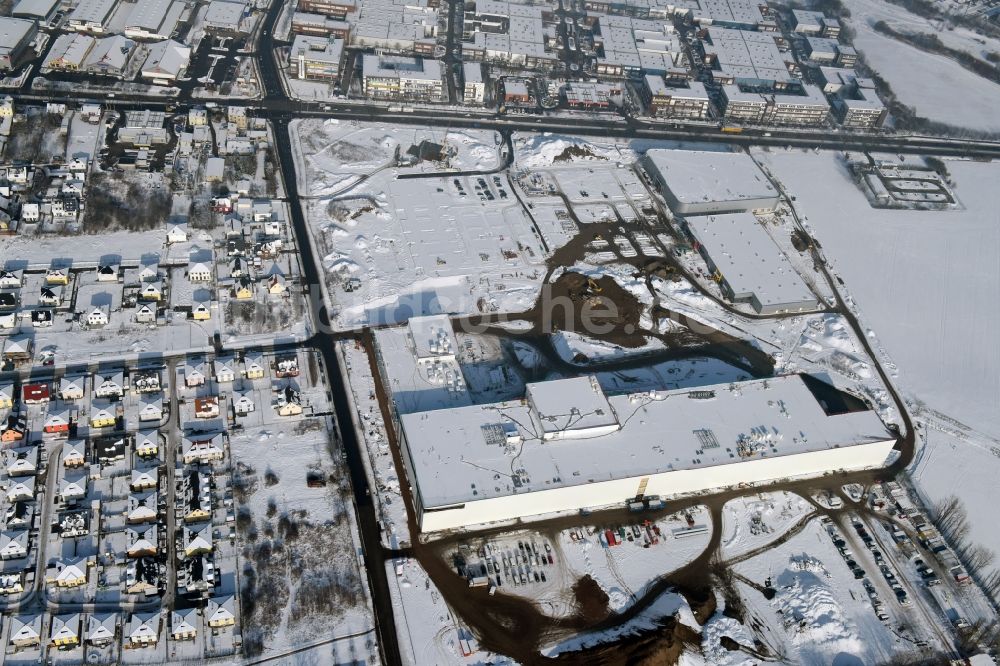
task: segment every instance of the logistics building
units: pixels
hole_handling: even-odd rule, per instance
[[[662,74],[682,67],[684,61],[683,46],[671,22],[644,20],[621,16],[603,16],[598,19],[598,30],[594,32],[594,46],[604,52],[596,59],[596,70],[599,75],[620,76],[643,72]]]
[[[779,199],[778,192],[749,156],[742,152],[674,150],[654,149],[648,151],[642,159],[643,166],[657,184],[660,192],[673,212],[685,216],[729,212],[774,211]]]
[[[56,9],[59,5],[61,0],[20,0],[14,6],[11,12],[11,17],[35,20],[44,23],[48,22],[54,16]]]
[[[4,17],[0,17],[0,70],[10,70],[17,66],[22,57],[28,49],[37,32],[37,25],[35,21]]]
[[[67,27],[74,30],[101,33],[106,30],[112,14],[118,4],[118,0],[84,0],[78,4],[74,10],[69,14]]]
[[[549,48],[546,32],[545,23],[553,20],[550,11],[540,6],[532,6],[501,0],[475,0],[466,3],[464,15],[462,53],[464,59],[492,62],[527,68],[551,68],[559,62],[558,54]]]
[[[427,533],[621,504],[642,496],[673,497],[728,487],[824,474],[831,471],[878,468],[883,465],[896,440],[873,411],[827,412],[800,375],[790,376],[705,387],[607,396],[594,376],[528,384],[525,399],[404,414],[399,417],[402,454],[413,493],[420,530]]]
[[[137,0],[125,23],[124,34],[128,37],[134,39],[149,39],[162,40],[171,37],[184,10],[184,4],[173,0]]]
[[[773,314],[787,312],[814,310],[818,305],[818,300],[793,267],[787,257],[777,246],[753,214],[744,212],[731,214],[691,217],[684,220],[694,246],[705,260],[727,299],[733,302],[750,304],[758,314]]]

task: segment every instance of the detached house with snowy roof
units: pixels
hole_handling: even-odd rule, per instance
[[[162,398],[160,394],[151,394],[147,395],[143,395],[139,400],[138,420],[141,422],[159,422],[163,417],[163,409]]]
[[[124,645],[125,649],[132,649],[152,646],[158,643],[160,627],[160,611],[151,612],[131,613],[125,628]]]
[[[117,613],[111,612],[95,612],[88,615],[85,637],[85,641],[89,644],[99,648],[107,646],[113,643],[116,639],[119,617]]]
[[[136,455],[142,458],[148,458],[157,456],[159,449],[159,433],[155,430],[141,430],[136,433],[134,443]]]
[[[50,587],[65,588],[78,587],[87,583],[88,569],[91,564],[87,558],[81,557],[75,557],[56,562],[54,566],[50,568],[46,575],[46,582]]]
[[[60,396],[64,401],[74,401],[82,399],[84,396],[85,383],[86,379],[82,376],[68,377],[64,376],[60,381],[60,386],[59,390]]]
[[[126,515],[126,522],[130,524],[138,524],[150,522],[156,522],[158,517],[158,496],[156,491],[147,491],[143,492],[134,492],[129,495],[128,502],[128,507]]]
[[[80,644],[81,615],[76,613],[60,615],[53,615],[51,619],[50,634],[50,643],[51,647],[66,649],[74,647]]]
[[[197,626],[200,622],[197,608],[176,609],[172,612],[170,621],[171,629],[170,635],[173,640],[194,640],[197,636],[198,631]]]
[[[216,628],[231,626],[235,625],[235,600],[233,596],[223,596],[219,597],[213,597],[208,600],[205,614],[209,627]]]
[[[124,374],[122,370],[110,370],[112,371],[96,372],[93,378],[93,389],[95,397],[104,398],[120,398],[125,394],[124,383]]]
[[[42,617],[41,613],[30,613],[15,616],[10,619],[10,624],[9,643],[16,649],[21,649],[38,646],[40,641],[42,626]]]
[[[0,532],[0,560],[13,560],[27,557],[29,542],[29,535],[27,530],[6,531]]]
[[[0,385],[0,409],[8,409],[13,407],[13,384],[8,383]]]

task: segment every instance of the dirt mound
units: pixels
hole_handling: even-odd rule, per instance
[[[658,666],[677,663],[685,648],[698,648],[701,638],[699,634],[672,617],[666,619],[660,627],[623,640],[616,643],[563,654],[548,663],[602,665],[615,666],[619,665]]]
[[[560,330],[575,332],[630,348],[636,348],[645,344],[646,340],[639,327],[643,306],[634,295],[623,289],[612,277],[604,276],[594,279],[572,271],[562,274],[552,285],[547,285],[539,303],[541,310],[539,314],[544,332],[549,333]]]
[[[574,585],[572,589],[578,608],[578,617],[588,624],[598,622],[605,619],[609,614],[608,602],[610,598],[589,574],[579,579]]]

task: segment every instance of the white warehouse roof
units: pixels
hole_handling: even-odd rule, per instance
[[[675,211],[680,213],[715,212],[727,212],[747,209],[773,207],[777,204],[778,192],[748,154],[740,152],[673,150],[655,149],[646,152],[647,163],[656,171],[655,175],[669,188],[669,193],[677,204]]]
[[[795,270],[787,257],[778,247],[752,213],[744,212],[731,214],[699,216],[687,218],[687,223],[693,235],[704,248],[710,259],[731,290],[733,300],[750,301],[759,313],[814,308],[818,300]]]
[[[425,523],[452,508],[465,512],[467,504],[533,493],[575,489],[576,508],[603,505],[599,484],[685,471],[685,484],[692,484],[690,470],[702,470],[694,488],[711,488],[721,466],[746,465],[728,473],[748,482],[813,473],[826,468],[799,455],[865,444],[879,444],[870,452],[850,451],[850,464],[837,459],[836,467],[860,466],[867,457],[868,466],[882,465],[894,439],[874,412],[866,411],[828,415],[799,375],[698,388],[649,392],[605,398],[616,429],[608,434],[546,442],[538,431],[530,400],[469,406],[402,415],[400,420]],[[545,392],[545,409],[563,414],[591,409],[592,405],[577,406],[578,389],[566,390],[563,381],[581,384],[580,390],[591,391],[591,377],[529,385],[528,396]],[[778,476],[754,477],[764,460],[773,465],[786,461]],[[522,515],[539,514],[569,508],[536,501]],[[631,486],[611,501],[623,501],[636,490]],[[831,458],[821,455],[816,458],[829,463]]]

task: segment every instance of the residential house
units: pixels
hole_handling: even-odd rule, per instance
[[[162,420],[163,416],[163,409],[162,398],[160,394],[150,395],[144,395],[140,398],[139,403],[138,420],[141,422],[158,422]]]
[[[78,468],[83,467],[86,463],[87,446],[85,440],[70,440],[63,445],[61,457],[63,466],[69,468]]]
[[[249,390],[234,392],[232,400],[233,409],[236,415],[243,416],[255,411],[255,404],[253,398],[253,391]]]
[[[8,409],[13,407],[13,393],[14,387],[12,383],[8,383],[0,385],[0,409]]]
[[[212,597],[208,601],[205,614],[209,627],[216,628],[231,626],[235,626],[235,597],[231,596]]]
[[[67,269],[54,267],[47,270],[45,280],[46,285],[53,286],[59,285],[64,286],[69,283],[69,272]]]
[[[126,515],[126,522],[129,524],[138,524],[151,522],[155,522],[158,517],[158,496],[157,491],[153,490],[129,494],[128,507]]]
[[[91,308],[86,315],[85,323],[88,328],[101,328],[107,325],[110,319],[110,315],[108,306],[100,305]]]
[[[128,594],[143,595],[149,597],[158,594],[160,581],[158,565],[155,559],[150,557],[130,559],[126,566],[125,589]]]
[[[112,464],[118,461],[124,460],[128,448],[127,435],[118,434],[109,436],[96,438],[93,445],[95,457],[98,463],[102,465]]]
[[[172,220],[167,222],[167,243],[170,244],[187,242],[188,238],[188,225],[186,221],[180,220]]]
[[[212,500],[211,477],[196,470],[191,470],[184,476],[184,511],[183,518],[185,523],[192,523],[211,519],[213,505]]]
[[[3,449],[2,454],[4,470],[8,477],[16,478],[27,476],[33,476],[38,472],[37,467],[39,455],[39,447],[35,446],[26,446],[28,447]]]
[[[234,359],[230,357],[217,357],[213,363],[215,381],[219,383],[229,383],[234,381],[236,376]]]
[[[211,553],[213,548],[212,529],[211,524],[207,524],[197,528],[187,527],[183,528],[183,544],[184,554],[186,558],[190,558],[196,555]]]
[[[57,561],[54,566],[50,568],[51,573],[47,572],[46,579],[46,583],[51,586],[61,588],[69,588],[78,587],[86,584],[90,562],[84,557],[68,558],[64,561]]]
[[[118,614],[111,612],[96,612],[88,615],[85,641],[89,644],[99,648],[108,646],[116,640],[118,621]]]
[[[158,472],[155,467],[150,469],[133,469],[131,473],[131,479],[130,486],[131,490],[138,492],[150,489],[155,489],[158,484]]]
[[[60,512],[58,515],[58,522],[54,531],[58,533],[64,539],[88,536],[90,533],[90,508]]]
[[[108,263],[106,264],[100,264],[97,269],[97,278],[99,282],[116,282],[118,279],[120,265],[116,263]]]
[[[212,271],[210,267],[207,263],[200,261],[194,261],[189,263],[188,272],[188,279],[192,282],[210,282],[212,279]]]
[[[182,370],[184,376],[185,386],[192,387],[201,386],[205,384],[208,373],[207,365],[202,361],[195,362],[186,362]]]
[[[21,288],[23,280],[23,270],[18,270],[0,269],[0,289],[17,289]]]
[[[159,302],[162,297],[162,282],[158,280],[151,280],[153,281],[144,282],[140,287],[138,298],[143,301],[152,301]]]
[[[60,381],[60,387],[59,391],[61,398],[65,401],[74,401],[84,398],[85,377],[81,376],[71,377],[64,376]]]
[[[233,294],[236,300],[249,300],[253,298],[254,294],[254,282],[247,276],[245,275],[237,279],[237,283],[233,290]]]
[[[24,571],[21,572],[0,574],[0,595],[4,595],[8,596],[23,593],[24,589]]]
[[[53,312],[48,309],[37,309],[31,311],[31,322],[33,327],[37,328],[50,327],[53,323]]]
[[[157,315],[156,307],[147,303],[141,303],[137,305],[134,317],[136,322],[136,323],[149,324],[156,323]]]
[[[45,382],[36,382],[22,385],[22,399],[25,404],[40,404],[49,402],[50,398],[50,385]]]
[[[10,560],[19,559],[27,557],[29,542],[29,534],[27,530],[8,531],[0,532],[0,560]]]
[[[161,380],[159,368],[147,368],[145,369],[138,369],[132,373],[131,380],[132,389],[137,395],[153,393],[160,393],[161,389]]]
[[[125,628],[125,642],[124,647],[128,649],[154,646],[158,642],[160,626],[160,611],[131,613]]]
[[[303,410],[301,404],[300,393],[293,387],[289,385],[282,390],[278,390],[278,397],[275,404],[275,408],[279,416],[293,416],[301,414]]]
[[[52,286],[42,286],[39,293],[38,303],[42,306],[51,307],[60,307],[62,300],[62,295],[63,291],[61,287],[57,285]]]
[[[90,424],[92,428],[98,428],[113,427],[116,423],[116,410],[114,406],[108,403],[95,401],[91,407]]]
[[[12,312],[7,312],[3,313],[0,313],[0,329],[13,329],[17,322],[17,317],[16,313]]]
[[[12,503],[20,501],[33,501],[35,492],[36,476],[26,476],[16,479],[11,479],[6,491],[8,502]]]
[[[219,433],[212,435],[193,434],[182,438],[182,458],[185,464],[204,463],[210,463],[224,458],[224,447],[223,436]]]
[[[18,306],[18,292],[14,291],[0,291],[0,309],[6,311],[15,310]]]
[[[43,433],[53,436],[67,436],[70,430],[70,412],[68,408],[56,406],[50,409],[43,426]]]
[[[209,320],[211,317],[211,306],[209,300],[203,300],[199,301],[195,301],[192,306],[192,317],[194,320],[201,321]]]
[[[3,360],[18,362],[30,361],[33,347],[33,338],[28,334],[16,334],[7,337],[4,341],[2,355]]]
[[[115,399],[123,397],[125,392],[124,381],[124,372],[121,370],[112,370],[103,372],[99,371],[93,376],[93,393],[97,398]]]
[[[263,357],[260,353],[252,352],[245,354],[243,360],[243,374],[248,379],[259,379],[264,377],[265,371],[265,367]]]
[[[142,283],[159,280],[160,276],[158,262],[153,261],[149,261],[142,264],[139,269],[138,276],[138,280]]]
[[[288,356],[278,357],[275,362],[275,369],[277,378],[286,378],[297,377],[299,374],[299,368],[297,356]]]
[[[265,280],[266,288],[269,295],[280,295],[285,293],[286,289],[286,280],[284,276],[276,273]]]
[[[217,397],[211,396],[200,398],[194,399],[194,410],[196,418],[201,418],[205,419],[218,417],[220,414],[219,402]]]
[[[171,638],[174,640],[194,640],[197,636],[197,626],[200,620],[197,608],[189,608],[185,609],[175,609],[171,614]]]
[[[40,638],[42,627],[42,613],[31,613],[13,616],[10,620],[9,643],[16,649],[23,649],[40,645]]]
[[[158,553],[158,525],[154,524],[131,526],[126,528],[127,543],[126,552],[127,557],[131,558],[152,557]]]
[[[50,635],[50,646],[61,649],[74,647],[80,644],[81,615],[75,613],[68,614],[54,615],[51,618]]]
[[[159,448],[159,434],[157,430],[139,430],[135,436],[135,453],[142,458],[148,458],[157,456]]]
[[[67,502],[81,499],[85,497],[87,492],[89,473],[85,470],[68,469],[64,467],[60,472],[60,476],[58,484],[58,493],[61,500]]]
[[[5,529],[13,531],[31,529],[34,515],[34,504],[22,500],[9,505],[4,513]]]

